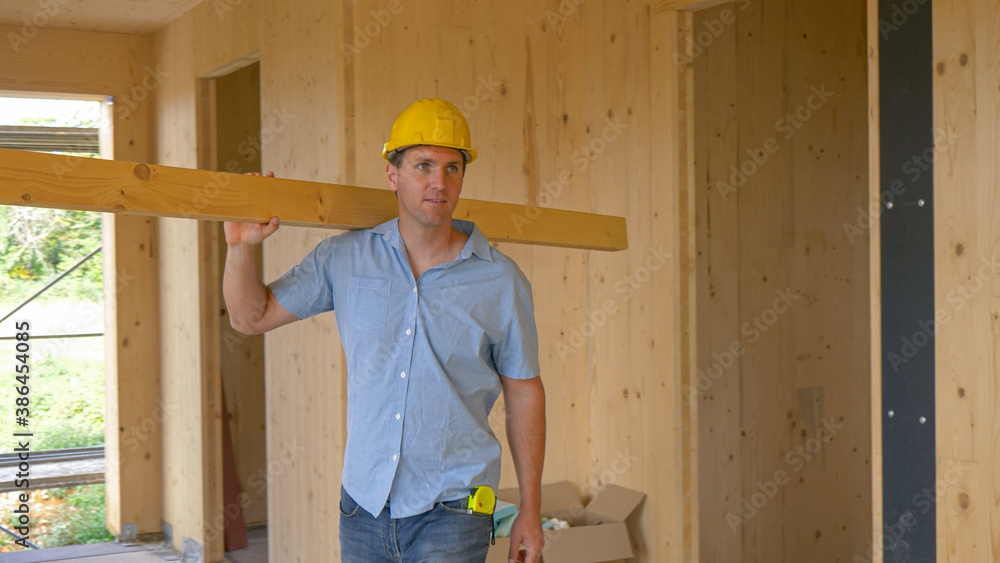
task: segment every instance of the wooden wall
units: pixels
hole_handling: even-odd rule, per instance
[[[862,1],[831,4],[764,0],[732,3],[695,13],[692,32],[696,42],[688,55],[694,70],[698,275],[697,304],[698,384],[688,396],[698,403],[700,554],[704,561],[846,561],[866,553],[871,532],[870,405],[866,392],[870,379],[869,280],[869,235],[865,229],[845,229],[868,204],[866,8]]]
[[[172,412],[160,397],[160,333],[157,291],[159,287],[157,220],[137,217],[108,216],[104,217],[104,261],[106,356],[106,423],[105,430],[108,527],[116,536],[160,532],[161,494],[163,452],[160,438],[163,422]],[[133,35],[71,31],[42,28],[27,38],[20,27],[0,25],[0,35],[6,39],[0,46],[0,90],[59,95],[113,96],[116,104],[106,109],[113,126],[113,150],[104,157],[144,162],[150,158],[153,133],[150,106],[140,102],[149,96],[151,62],[148,39]],[[67,161],[66,168],[72,173],[72,160]]]
[[[938,469],[936,489],[929,500],[936,508],[938,562],[1000,561],[1000,450],[1000,283],[1000,196],[997,189],[1000,168],[1000,50],[997,40],[1000,27],[1000,5],[985,0],[940,0],[934,2],[934,147],[936,379],[936,442]]]

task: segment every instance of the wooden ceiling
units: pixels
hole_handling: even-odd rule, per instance
[[[15,25],[19,27],[31,25],[41,28],[66,29],[139,34],[152,32],[171,22],[203,0],[51,0],[47,3],[36,0],[1,0],[0,5],[0,24]],[[47,12],[45,6],[50,6]]]

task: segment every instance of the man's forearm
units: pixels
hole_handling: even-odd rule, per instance
[[[263,317],[268,299],[266,286],[261,282],[256,265],[256,245],[229,245],[224,271],[223,288],[224,296],[233,328],[246,334],[258,333],[257,326]]]
[[[511,392],[505,393],[507,434],[519,487],[522,511],[530,511],[537,514],[540,509],[540,501],[541,477],[544,459],[546,426],[544,391],[540,379],[535,379],[518,382]]]

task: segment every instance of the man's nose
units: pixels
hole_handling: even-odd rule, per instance
[[[446,184],[445,170],[443,166],[434,168],[429,176],[429,186],[436,189],[443,189]]]

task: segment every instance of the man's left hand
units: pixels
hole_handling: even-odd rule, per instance
[[[511,545],[508,559],[510,563],[518,562],[518,553],[522,544],[526,549],[525,563],[539,563],[544,543],[544,538],[541,525],[541,519],[539,515],[521,511],[516,518],[511,529]]]

